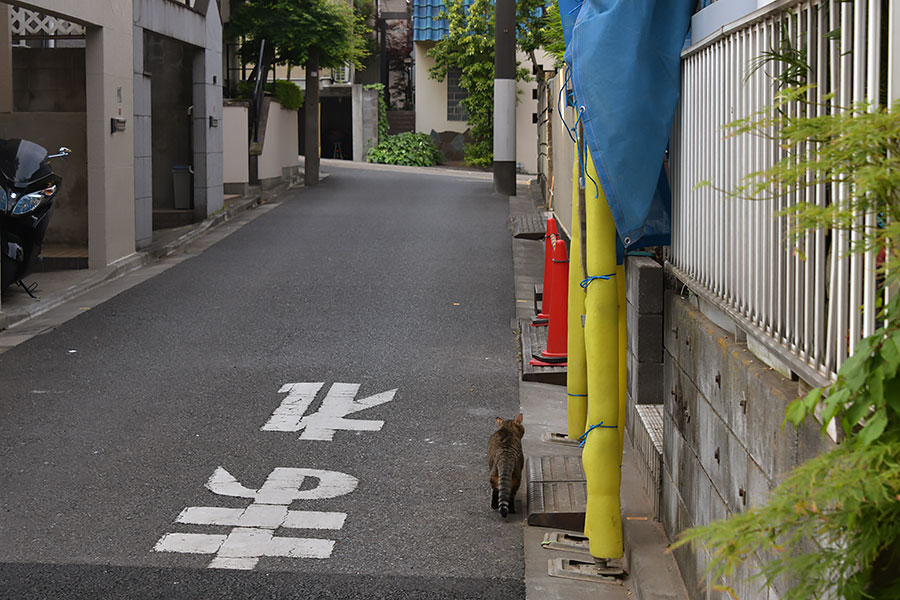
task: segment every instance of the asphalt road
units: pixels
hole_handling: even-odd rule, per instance
[[[196,256],[0,356],[0,598],[524,598],[521,514],[504,522],[489,506],[485,449],[497,415],[515,415],[518,404],[511,249],[506,198],[492,194],[490,180],[457,174],[335,168],[322,185],[281,196],[281,204]],[[335,383],[359,384],[357,401],[385,392],[390,401],[346,415],[374,430],[333,429],[333,440],[305,439],[347,411],[323,399]],[[321,382],[321,391],[310,402],[280,409],[289,383]],[[299,431],[262,430],[278,410],[289,421],[319,415]],[[285,510],[296,511],[295,520],[263,524],[257,516]],[[327,529],[310,528],[315,518],[299,510],[333,513]],[[308,544],[296,538],[309,538],[321,557],[304,558]],[[320,540],[335,542],[324,557]],[[331,484],[334,477],[356,485]]]

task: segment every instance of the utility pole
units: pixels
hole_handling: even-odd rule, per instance
[[[516,195],[516,111],[515,10],[515,0],[495,0],[495,51],[494,108],[494,135],[493,152],[494,192],[512,197]]]
[[[308,188],[318,184],[320,163],[319,150],[319,142],[320,138],[319,127],[319,59],[318,50],[312,49],[309,54],[306,66],[306,84],[304,106],[305,129],[304,136],[305,155],[304,168],[304,183]]]

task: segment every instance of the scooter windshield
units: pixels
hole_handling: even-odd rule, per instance
[[[26,140],[10,139],[8,140],[0,140],[0,170],[7,180],[17,187],[23,187],[48,175],[51,171],[46,161],[48,154],[45,148],[33,142]]]

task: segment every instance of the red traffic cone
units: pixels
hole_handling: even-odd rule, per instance
[[[553,247],[551,284],[552,288],[545,291],[545,299],[549,293],[552,298],[552,314],[549,320],[547,348],[542,352],[533,354],[533,359],[530,364],[536,366],[561,366],[567,362],[567,329],[568,319],[567,315],[568,277],[568,258],[565,242],[561,240],[557,240]]]
[[[541,303],[541,311],[532,320],[532,326],[542,326],[548,323],[551,310],[551,288],[553,245],[558,238],[558,229],[554,218],[550,217],[547,221],[545,240],[545,259],[543,279],[543,289]]]

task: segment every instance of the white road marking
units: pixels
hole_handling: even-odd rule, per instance
[[[181,524],[233,527],[228,534],[166,533],[154,547],[154,551],[215,555],[208,568],[251,570],[256,567],[260,557],[329,558],[335,544],[334,540],[274,536],[278,528],[298,529],[338,530],[343,527],[347,514],[338,512],[289,510],[288,506],[296,500],[314,500],[332,498],[350,493],[356,489],[359,480],[349,475],[334,471],[282,467],[274,469],[260,488],[253,490],[241,484],[223,467],[218,467],[205,485],[212,492],[219,495],[252,499],[253,503],[246,508],[232,508],[199,506],[185,508],[174,521]],[[307,477],[317,478],[319,485],[301,490]]]
[[[311,383],[287,383],[278,392],[288,394],[267,422],[261,429],[265,431],[298,431],[300,421],[319,391],[323,386],[325,382],[315,382]]]
[[[159,540],[154,548],[155,551],[162,552],[175,552],[205,554],[215,554],[219,549],[227,536],[223,535],[197,534],[191,533],[167,533]]]
[[[280,527],[295,529],[327,529],[338,530],[343,527],[347,514],[338,512],[305,511],[289,510],[283,506],[252,504],[247,508],[187,507],[176,519],[177,523],[201,525],[212,525],[269,529],[276,529]]]
[[[280,467],[273,470],[262,487],[257,490],[252,490],[242,485],[223,467],[218,467],[205,486],[215,494],[233,497],[251,498],[262,504],[287,505],[296,500],[314,500],[332,498],[350,493],[356,489],[359,480],[351,476],[340,472],[314,469]],[[300,490],[304,483],[306,477],[313,477],[319,480],[319,485],[309,489]]]
[[[336,430],[361,431],[380,431],[385,421],[379,420],[347,419],[348,415],[389,402],[394,399],[397,389],[390,390],[357,400],[355,398],[361,384],[343,383],[333,383],[317,412],[303,416],[324,383],[293,383],[282,386],[280,392],[289,394],[261,429],[267,431],[286,431],[290,432],[303,431],[299,439],[306,440],[332,441]]]

